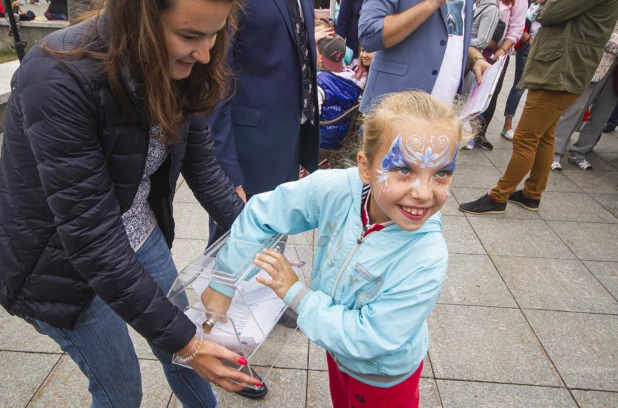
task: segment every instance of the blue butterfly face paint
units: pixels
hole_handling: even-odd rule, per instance
[[[451,175],[455,168],[458,145],[456,135],[447,131],[443,125],[423,122],[393,124],[388,136],[394,137],[387,146],[381,146],[381,156],[376,157],[372,174],[373,185],[369,209],[370,221],[377,222],[393,221],[404,230],[415,230],[421,227],[427,219],[440,210],[450,194]],[[411,126],[422,136],[413,135],[406,136]],[[444,130],[443,136],[427,136]]]
[[[398,169],[410,169],[414,164],[420,169],[435,169],[436,173],[429,180],[431,186],[435,183],[441,185],[450,186],[450,183],[440,183],[441,174],[451,175],[455,170],[458,147],[458,142],[452,147],[449,137],[445,135],[439,136],[410,136],[404,144],[402,135],[398,134],[393,141],[388,151],[383,157],[380,164],[380,169],[376,169],[379,175],[378,179],[379,193],[392,191],[389,182],[389,172]],[[409,178],[412,189],[421,187],[421,179],[412,173]],[[448,198],[449,192],[447,187],[446,195]]]

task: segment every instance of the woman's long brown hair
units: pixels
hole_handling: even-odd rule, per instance
[[[226,1],[232,3],[232,9],[224,27],[218,34],[214,46],[210,52],[210,62],[204,65],[199,63],[195,64],[188,78],[178,81],[171,78],[170,65],[161,18],[162,13],[173,6],[173,0],[106,0],[103,6],[80,19],[97,18],[105,11],[109,22],[109,47],[107,51],[93,50],[89,43],[99,40],[96,25],[92,24],[93,30],[78,49],[67,51],[46,50],[56,57],[70,59],[90,58],[100,61],[110,84],[111,91],[120,109],[128,119],[134,119],[142,113],[151,126],[160,125],[163,132],[161,140],[168,144],[178,142],[180,138],[180,129],[188,113],[207,114],[213,111],[222,99],[230,95],[229,83],[233,75],[227,63],[227,56],[229,37],[237,29],[238,16],[242,8],[243,0],[198,0],[202,1]],[[128,67],[131,77],[140,84],[140,94],[144,101],[143,111],[139,112],[135,102],[123,79],[122,71]]]

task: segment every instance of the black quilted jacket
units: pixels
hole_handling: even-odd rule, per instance
[[[143,120],[129,121],[118,111],[104,75],[91,60],[73,61],[68,70],[37,45],[27,55],[11,82],[12,90],[7,109],[0,167],[0,304],[13,315],[41,320],[60,328],[73,328],[96,294],[146,339],[162,350],[172,354],[186,345],[195,332],[194,326],[179,309],[175,308],[142,267],[130,245],[120,215],[131,207],[143,174],[149,142],[150,125]],[[149,202],[170,248],[174,237],[174,225],[172,203],[177,180],[181,172],[201,204],[221,228],[228,229],[244,205],[215,159],[214,143],[204,119],[190,116],[182,129],[182,141],[171,146],[168,158],[151,178],[152,186]],[[80,44],[85,30],[96,29],[102,39],[88,45],[105,51],[107,27],[106,17],[97,21],[89,21],[51,34],[43,40],[51,50],[68,50]],[[127,89],[140,90],[126,75]]]

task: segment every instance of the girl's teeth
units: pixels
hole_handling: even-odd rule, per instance
[[[419,215],[423,214],[425,210],[414,209],[406,208],[404,206],[404,211],[405,211],[413,215]]]

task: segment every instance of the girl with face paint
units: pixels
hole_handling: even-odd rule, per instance
[[[299,280],[285,257],[280,253],[267,250],[255,256],[254,263],[268,273],[272,279],[257,278],[260,282],[274,290],[299,316],[297,324],[309,338],[327,350],[331,394],[334,408],[361,405],[365,407],[419,407],[419,380],[428,346],[427,319],[436,302],[443,283],[448,262],[447,248],[443,237],[440,210],[448,198],[457,152],[463,143],[460,119],[451,107],[422,92],[405,92],[388,95],[364,120],[363,149],[358,155],[358,168],[318,171],[299,181],[282,185],[274,191],[254,196],[231,228],[230,240],[260,242],[278,233],[293,234],[318,229],[311,282],[308,286]],[[227,265],[234,262],[233,256],[217,260]]]

